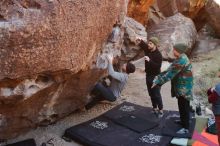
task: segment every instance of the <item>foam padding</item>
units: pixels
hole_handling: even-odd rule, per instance
[[[15,143],[6,145],[7,146],[36,146],[35,140],[33,139],[29,139]]]
[[[151,130],[149,132],[145,132],[139,135],[135,140],[131,142],[129,146],[131,145],[132,146],[169,146],[170,144],[170,140],[171,142],[172,137],[170,137],[162,135],[161,129],[155,129]]]
[[[154,128],[159,125],[158,122],[154,122],[149,120],[144,119],[144,118],[136,116],[137,115],[129,115],[122,117],[116,120],[116,124],[117,123],[130,129],[140,133]],[[150,118],[149,116],[148,118]]]
[[[67,129],[65,132],[64,137],[66,137],[81,143],[81,144],[91,146],[158,146],[164,146],[168,145],[172,138],[172,136],[166,136],[162,135],[162,128],[166,123],[167,118],[175,116],[179,116],[177,111],[164,111],[164,115],[162,118],[158,118],[155,114],[151,113],[152,108],[142,106],[133,104],[128,102],[124,102],[96,118],[72,127]]]
[[[104,117],[99,117],[79,125],[75,126],[72,127],[66,130],[64,136],[80,142],[86,145],[93,146],[124,146],[129,145],[127,144],[134,139],[131,138],[134,138],[138,136],[138,134],[126,128],[116,124],[110,120]]]
[[[133,114],[134,115],[138,113],[142,110],[145,110],[146,108],[142,106],[137,105],[127,102],[125,102],[121,104],[108,111],[105,114],[104,112],[104,116],[114,121],[115,120],[116,120],[127,115]],[[146,113],[150,112],[150,111],[147,107],[147,111],[149,111]]]
[[[181,138],[190,138],[192,137],[195,126],[195,120],[196,122],[195,118],[191,119],[190,122],[189,133],[187,134],[177,134],[176,132],[182,128],[182,126],[176,123],[175,124],[175,120],[179,120],[180,119],[176,117],[172,117],[172,118],[167,119],[165,123],[165,125],[162,130],[163,135],[174,137]]]

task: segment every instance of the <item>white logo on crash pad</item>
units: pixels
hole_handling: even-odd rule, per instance
[[[103,130],[107,128],[108,128],[108,122],[95,121],[91,123],[90,122],[90,126],[94,127],[94,128]]]
[[[138,139],[142,142],[145,143],[153,144],[156,143],[159,143],[162,137],[162,136],[151,134],[147,135],[145,135]]]
[[[120,108],[119,110],[126,112],[130,112],[135,111],[135,110],[134,106],[129,106],[125,105],[121,107]]]

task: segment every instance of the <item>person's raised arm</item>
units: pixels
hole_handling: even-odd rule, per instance
[[[130,59],[129,62],[132,61],[132,62],[136,62],[137,57],[141,55],[140,54],[144,51],[146,54],[145,50],[146,52],[148,50],[148,46],[147,43],[145,43],[143,39],[139,38],[136,38],[135,43],[135,44],[139,46],[140,48],[135,56]]]
[[[108,74],[113,78],[119,81],[123,81],[123,75],[124,77],[123,73],[119,72],[116,72],[113,67],[112,62],[113,64],[113,56],[112,55],[108,55],[107,57],[108,63]]]
[[[134,61],[130,61],[131,63],[135,65],[141,62],[144,62],[145,60],[145,56],[139,59]]]
[[[157,85],[162,85],[167,82],[173,79],[186,65],[187,61],[183,59],[180,58],[180,59],[173,62],[164,74],[163,74],[156,76],[153,82],[152,88]]]

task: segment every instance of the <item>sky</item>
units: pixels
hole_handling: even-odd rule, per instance
[[[219,5],[220,5],[220,0],[215,0]]]

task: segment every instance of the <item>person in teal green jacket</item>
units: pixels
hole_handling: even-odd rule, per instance
[[[184,44],[177,44],[173,46],[173,51],[175,58],[175,59],[167,70],[156,76],[153,82],[152,88],[153,88],[158,85],[161,86],[165,83],[171,80],[171,82],[172,90],[171,88],[172,96],[177,98],[178,102],[178,106],[180,115],[180,120],[176,122],[182,125],[183,128],[182,128],[176,132],[179,134],[185,134],[189,132],[190,114],[190,102],[193,98],[192,87],[193,89],[193,80],[192,67],[191,63],[189,59],[185,53],[188,49],[186,45]]]

